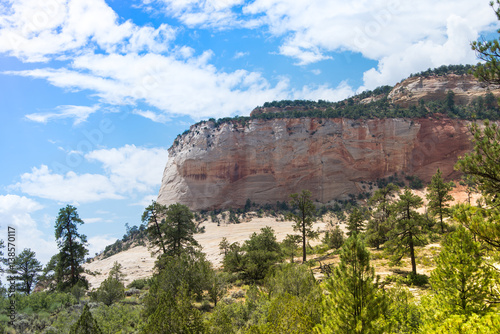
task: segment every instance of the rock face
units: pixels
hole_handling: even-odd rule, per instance
[[[408,107],[412,105],[416,105],[420,100],[429,101],[444,100],[449,90],[453,91],[455,95],[454,99],[456,104],[463,105],[468,104],[476,98],[480,96],[484,97],[485,93],[489,91],[496,97],[500,97],[500,90],[498,86],[494,85],[487,85],[479,81],[472,75],[461,75],[449,74],[445,76],[436,76],[422,77],[420,76],[409,78],[396,85],[388,95],[388,99],[394,103],[404,107]]]
[[[169,150],[169,158],[164,174],[157,202],[164,204],[184,203],[194,210],[235,207],[243,207],[247,199],[260,204],[274,204],[278,201],[289,201],[289,194],[307,189],[312,192],[314,200],[325,204],[335,199],[344,198],[363,191],[361,181],[372,181],[402,172],[408,175],[416,175],[428,182],[439,166],[445,177],[452,177],[454,173],[453,167],[458,157],[471,149],[471,143],[466,121],[440,117],[420,119],[384,119],[362,120],[305,118],[295,119],[252,120],[244,126],[237,123],[224,123],[217,128],[213,122],[205,122],[191,128],[189,132],[179,138]]]

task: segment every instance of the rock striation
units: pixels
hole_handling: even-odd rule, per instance
[[[274,204],[278,201],[289,201],[289,194],[307,189],[312,192],[314,201],[325,204],[364,191],[362,181],[372,181],[399,173],[418,176],[427,182],[439,167],[448,179],[456,175],[453,167],[458,157],[471,149],[468,121],[436,116],[424,119],[378,119],[364,120],[307,118],[262,120],[254,119],[245,124],[227,122],[217,126],[213,121],[203,122],[191,127],[190,131],[179,137],[169,151],[169,159],[164,172],[158,202],[164,204],[179,202],[187,205],[193,210],[235,207],[243,207],[247,199],[260,204]]]
[[[417,76],[406,79],[395,85],[389,94],[388,99],[392,102],[402,107],[408,107],[412,105],[417,105],[420,100],[429,101],[445,100],[448,91],[453,91],[456,105],[465,105],[470,103],[476,98],[480,96],[484,96],[487,92],[491,92],[496,98],[500,97],[500,88],[496,85],[488,85],[479,81],[472,75],[463,75],[449,74],[444,76],[429,76],[427,77]]]

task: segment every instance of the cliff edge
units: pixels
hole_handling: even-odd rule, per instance
[[[439,116],[417,119],[403,119],[397,118],[362,120],[319,118],[277,118],[270,120],[253,119],[245,124],[227,122],[217,125],[211,121],[199,123],[178,139],[169,150],[169,158],[163,177],[158,202],[163,204],[182,203],[195,210],[236,207],[243,207],[247,199],[260,204],[274,204],[278,201],[288,201],[290,194],[306,189],[311,190],[313,199],[324,204],[362,191],[360,181],[374,181],[403,171],[407,175],[417,175],[427,182],[439,167],[446,178],[454,175],[453,167],[458,157],[471,149],[470,135],[468,129],[469,121],[446,118]]]

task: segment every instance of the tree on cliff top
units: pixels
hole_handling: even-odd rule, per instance
[[[314,239],[318,237],[318,232],[313,230],[313,225],[315,218],[316,209],[311,199],[311,192],[307,190],[303,190],[300,194],[295,193],[290,195],[291,198],[290,205],[296,211],[287,215],[287,218],[295,222],[293,226],[294,231],[300,232],[302,237],[303,257],[303,262],[306,262],[306,249],[307,239]]]

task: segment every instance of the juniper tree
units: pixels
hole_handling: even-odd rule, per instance
[[[442,173],[438,167],[436,174],[432,177],[431,182],[427,188],[428,192],[426,196],[429,201],[428,206],[430,213],[434,216],[438,216],[441,230],[443,234],[445,229],[444,218],[450,215],[449,205],[448,202],[454,198],[449,194],[453,186],[453,182],[444,182],[442,177]]]
[[[395,203],[390,217],[392,228],[389,234],[389,240],[384,244],[393,252],[392,261],[398,263],[404,255],[409,255],[411,260],[412,274],[417,275],[416,264],[415,246],[426,244],[425,236],[426,232],[426,224],[422,216],[416,210],[423,205],[422,197],[412,194],[409,188],[405,188],[405,190],[400,196],[399,200]]]
[[[88,252],[86,248],[87,240],[86,236],[78,232],[78,225],[85,223],[80,218],[75,207],[69,205],[60,209],[55,226],[55,235],[59,251],[54,275],[58,289],[65,290],[72,287],[78,283],[83,284],[83,286],[88,287],[88,281],[81,275],[84,271],[82,265]]]
[[[72,334],[103,334],[103,333],[99,326],[97,322],[93,317],[87,304],[83,307],[83,311],[80,317],[76,323],[72,326],[69,333]]]
[[[315,220],[316,209],[311,199],[311,192],[307,190],[303,190],[300,194],[291,194],[290,206],[298,211],[297,213],[291,213],[287,215],[287,218],[291,220],[295,223],[293,226],[294,231],[300,232],[302,239],[303,258],[303,262],[307,261],[306,249],[307,239],[314,239],[318,237],[318,232],[313,230],[313,224]]]
[[[324,311],[321,325],[316,328],[316,333],[382,333],[384,329],[377,326],[377,321],[386,310],[385,298],[379,289],[378,276],[375,276],[374,269],[369,263],[370,255],[360,237],[355,233],[344,243],[340,253],[340,263],[334,270],[334,276],[326,280],[326,287],[330,294],[324,299]]]

